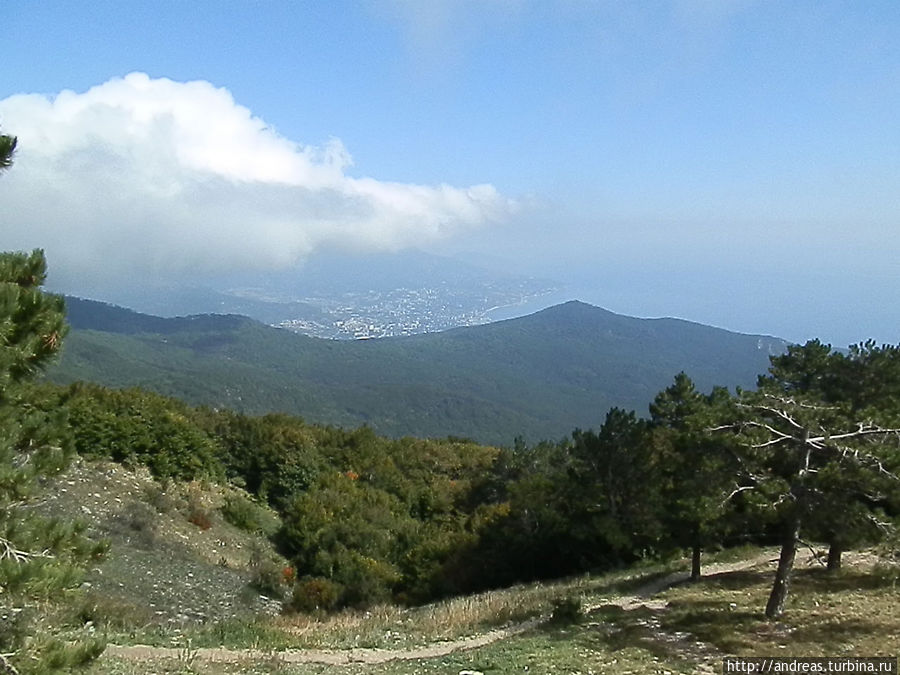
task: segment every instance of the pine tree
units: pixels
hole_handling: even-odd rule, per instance
[[[832,426],[850,429],[860,425],[870,425],[874,419],[884,426],[900,427],[900,347],[888,345],[878,346],[872,341],[852,346],[847,354],[831,350],[831,346],[812,339],[804,345],[794,345],[783,355],[773,358],[769,375],[759,378],[760,388],[783,397],[799,396],[815,398],[827,407],[832,417],[843,417],[832,422]],[[900,491],[900,482],[890,478],[891,472],[860,471],[844,462],[820,468],[812,477],[816,494],[821,496],[815,506],[816,517],[810,528],[810,534],[829,543],[828,566],[830,570],[840,569],[842,551],[847,548],[875,542],[882,538],[890,524],[881,514],[885,505]]]
[[[785,356],[774,359],[770,375],[759,379],[759,392],[744,392],[738,404],[744,418],[717,428],[734,430],[741,445],[740,485],[733,494],[746,490],[762,495],[777,518],[781,536],[781,552],[773,586],[766,608],[766,617],[776,618],[783,613],[796,552],[802,531],[831,530],[838,549],[858,532],[860,519],[872,515],[863,501],[878,501],[878,493],[885,484],[897,484],[897,441],[900,434],[893,411],[861,405],[865,388],[853,395],[843,370],[848,365],[842,356],[829,356],[830,347],[814,343],[795,348]],[[883,380],[862,361],[856,377],[869,376],[877,383]]]
[[[692,554],[691,581],[698,581],[701,576],[701,555],[703,548],[721,539],[727,527],[727,513],[733,504],[727,498],[737,468],[723,436],[711,436],[706,431],[712,424],[717,407],[728,407],[732,400],[726,389],[717,388],[708,396],[701,394],[687,375],[683,372],[677,375],[672,385],[658,394],[650,405],[654,449],[656,453],[663,495],[661,517],[671,540],[677,547],[690,547]]]
[[[573,463],[569,470],[571,482],[580,486],[581,515],[572,525],[593,534],[610,556],[609,562],[629,561],[656,549],[660,537],[658,477],[650,450],[648,437],[649,425],[633,412],[614,407],[609,410],[603,424],[597,432],[576,430],[573,434],[571,448]]]
[[[61,411],[42,404],[29,387],[29,381],[57,354],[66,331],[63,299],[40,291],[47,271],[43,251],[36,250],[31,253],[0,253],[0,612],[5,620],[0,628],[0,672],[11,674],[62,672],[97,655],[103,646],[92,644],[66,646],[43,635],[36,635],[32,620],[36,600],[49,598],[77,582],[78,563],[98,551],[75,526],[39,517],[29,508],[38,479],[63,469],[68,457],[65,426]],[[17,139],[0,135],[0,170],[10,167]]]

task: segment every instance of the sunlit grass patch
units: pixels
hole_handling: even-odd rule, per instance
[[[365,611],[347,610],[336,614],[326,615],[305,614],[281,617],[274,623],[295,637],[299,645],[311,647],[391,647],[420,644],[437,640],[447,640],[549,614],[555,600],[568,595],[580,595],[588,580],[575,580],[566,582],[527,585],[448,599],[420,607],[406,608],[391,606],[378,606]]]
[[[734,572],[706,578],[697,584],[685,584],[671,589],[663,595],[670,603],[662,617],[662,624],[666,629],[688,631],[725,652],[738,655],[773,654],[816,656],[852,655],[894,655],[900,651],[900,593],[890,578],[879,574],[868,564],[856,566],[850,563],[840,572],[830,573],[820,567],[802,567],[795,570],[785,613],[778,621],[767,621],[763,612],[773,578],[772,572]]]
[[[420,607],[404,608],[393,606],[378,606],[365,611],[348,610],[332,615],[304,614],[280,617],[274,624],[292,635],[296,646],[337,648],[344,647],[396,647],[457,638],[538,617],[549,617],[558,602],[567,598],[588,605],[605,596],[616,596],[634,589],[648,580],[670,572],[673,565],[657,565],[621,570],[594,577],[586,575],[553,582],[533,583],[448,599]]]

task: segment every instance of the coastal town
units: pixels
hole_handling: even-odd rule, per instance
[[[484,324],[501,317],[495,315],[500,310],[524,305],[559,290],[548,283],[532,279],[518,279],[505,282],[495,282],[470,286],[445,284],[437,286],[414,289],[401,288],[392,290],[347,293],[334,297],[304,297],[302,303],[316,308],[316,316],[302,316],[287,318],[272,325],[310,336],[333,339],[369,339],[435,332],[457,327]]]

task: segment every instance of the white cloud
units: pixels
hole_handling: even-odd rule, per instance
[[[0,101],[0,129],[20,138],[15,167],[0,179],[0,250],[45,247],[56,278],[85,283],[118,280],[126,272],[130,281],[146,278],[286,266],[324,245],[366,250],[393,250],[426,243],[504,218],[515,206],[488,184],[462,188],[393,183],[348,175],[353,159],[337,138],[319,147],[302,145],[280,136],[247,108],[237,104],[227,90],[203,81],[182,83],[134,72],[80,93],[65,91],[54,97],[30,94],[12,96]]]

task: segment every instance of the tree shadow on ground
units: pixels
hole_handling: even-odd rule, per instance
[[[758,571],[742,570],[738,571],[723,572],[704,576],[697,582],[686,581],[675,584],[670,588],[689,588],[693,587],[714,590],[737,590],[760,583],[766,582],[772,578],[772,573],[767,571]]]
[[[794,573],[794,589],[799,593],[813,591],[823,593],[833,593],[845,591],[874,590],[889,588],[895,588],[897,583],[889,574],[865,573],[859,571],[846,569],[836,571],[832,571],[822,568],[817,569],[801,570]]]

